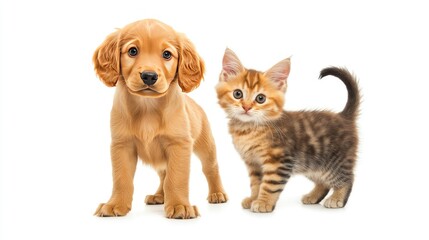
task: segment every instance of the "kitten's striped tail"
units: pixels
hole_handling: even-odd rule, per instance
[[[324,77],[330,75],[334,76],[340,79],[346,86],[348,93],[348,99],[345,107],[340,114],[346,118],[353,121],[358,113],[360,103],[360,99],[359,88],[357,82],[355,78],[346,68],[329,67],[322,70],[320,74],[319,79]]]

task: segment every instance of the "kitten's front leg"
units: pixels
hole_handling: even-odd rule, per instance
[[[262,174],[262,170],[261,166],[255,163],[250,161],[248,163],[246,160],[246,165],[249,173],[251,192],[251,196],[244,199],[243,199],[242,203],[242,207],[245,209],[250,209],[252,203],[258,196],[261,182]]]
[[[259,192],[258,198],[252,202],[250,210],[253,212],[263,213],[272,212],[274,209],[277,201],[286,184],[290,177],[292,172],[292,168],[289,164],[285,164],[285,161],[288,162],[291,160],[278,159],[280,158],[272,157],[263,161],[262,170],[263,168],[263,174],[260,187]]]

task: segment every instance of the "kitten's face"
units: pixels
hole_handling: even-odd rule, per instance
[[[282,91],[276,89],[276,87],[260,72],[253,70],[246,70],[227,81],[221,81],[216,88],[219,100],[219,103],[226,112],[229,118],[234,118],[244,122],[262,122],[279,117],[282,111],[284,102],[284,95]]]
[[[286,81],[290,68],[290,59],[285,59],[277,64],[265,73],[253,70],[248,70],[244,68],[236,55],[231,50],[227,49],[223,61],[223,69],[220,76],[220,81],[216,88],[220,106],[225,110],[229,118],[239,120],[243,122],[250,122],[261,123],[278,118],[282,113],[284,102],[284,95],[286,88]]]

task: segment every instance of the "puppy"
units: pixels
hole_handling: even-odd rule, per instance
[[[208,199],[209,203],[225,203],[228,198],[223,188],[219,174],[215,146],[207,118],[201,107],[182,92],[189,92],[198,87],[204,72],[204,63],[191,42],[182,34],[178,33],[169,26],[157,20],[147,19],[132,23],[107,36],[104,42],[94,51],[93,60],[96,74],[109,87],[117,86],[111,113],[111,156],[113,175],[113,188],[110,201],[100,204],[95,213],[96,216],[124,216],[131,210],[133,191],[133,179],[138,158],[155,168],[160,178],[160,184],[155,194],[146,196],[145,204],[164,204],[164,210],[167,218],[187,219],[199,216],[197,208],[189,203],[189,178],[191,153],[194,152],[201,159],[203,171],[208,181],[209,192]]]

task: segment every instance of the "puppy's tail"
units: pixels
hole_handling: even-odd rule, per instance
[[[326,76],[331,75],[336,77],[340,79],[345,85],[347,89],[348,93],[348,99],[345,107],[341,113],[340,113],[343,117],[347,119],[354,120],[358,114],[360,102],[360,97],[359,88],[356,79],[348,70],[344,68],[333,67],[329,67],[324,69],[320,72],[319,80]]]

